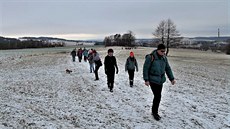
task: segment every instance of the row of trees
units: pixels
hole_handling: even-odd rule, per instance
[[[61,47],[66,45],[63,43],[51,43],[43,41],[39,41],[31,40],[21,41],[17,39],[12,38],[8,38],[0,37],[0,49],[4,50],[5,49],[17,49],[32,48],[38,48],[53,47]]]
[[[105,46],[135,46],[135,38],[136,40],[134,33],[132,31],[128,31],[128,32],[122,35],[120,34],[111,35],[106,37],[105,38],[103,42],[104,42]]]
[[[159,39],[159,43],[162,43],[166,45],[166,54],[167,56],[169,52],[169,48],[171,45],[171,43],[175,42],[179,42],[179,40],[181,40],[179,32],[176,28],[176,26],[171,19],[166,19],[168,20],[162,20],[158,26],[157,27],[153,34],[153,36],[154,36]],[[105,46],[131,46],[129,47],[135,46],[135,38],[136,40],[134,33],[131,31],[126,32],[128,33],[122,34],[124,35],[118,34],[112,35],[105,37],[104,42]]]

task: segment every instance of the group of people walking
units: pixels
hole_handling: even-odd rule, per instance
[[[159,44],[156,50],[155,50],[150,54],[146,55],[145,60],[143,67],[143,77],[146,86],[150,86],[154,96],[153,100],[152,109],[152,114],[154,118],[154,119],[159,120],[161,119],[160,115],[158,114],[158,110],[161,99],[161,94],[163,86],[163,84],[166,80],[165,74],[166,74],[171,82],[172,85],[174,85],[175,81],[171,68],[165,55],[165,45],[163,44]],[[99,80],[98,73],[99,68],[102,66],[102,62],[97,51],[92,49],[88,51],[87,49],[82,50],[81,47],[77,52],[75,48],[71,53],[73,61],[75,61],[75,56],[78,56],[79,60],[81,63],[82,55],[84,56],[84,60],[89,62],[90,66],[90,73],[94,72],[95,74],[95,81]],[[114,53],[113,49],[108,49],[108,53],[104,60],[104,69],[105,73],[107,76],[107,84],[110,91],[111,92],[113,92],[114,84],[115,73],[118,74],[118,67],[117,63],[116,58],[113,54]],[[138,72],[138,65],[137,60],[134,55],[134,52],[131,51],[129,56],[126,61],[125,66],[125,71],[127,71],[129,76],[129,81],[130,87],[133,87],[134,81],[134,71]],[[94,63],[95,65],[95,70],[94,67]]]
[[[77,55],[80,63],[82,59],[82,56],[84,56],[84,61],[87,62],[87,60],[88,60],[90,68],[90,73],[94,72],[95,74],[95,81],[99,80],[98,71],[101,66],[102,66],[102,62],[97,51],[93,49],[88,50],[84,48],[85,49],[80,48],[77,52],[75,48],[71,53],[72,57],[72,61],[75,62],[75,59]],[[114,53],[113,49],[108,49],[108,55],[105,57],[104,62],[104,67],[105,73],[107,76],[107,83],[108,87],[110,90],[110,92],[113,92],[114,83],[115,73],[118,74],[118,68],[116,58],[113,54]],[[138,64],[136,59],[134,56],[134,52],[130,52],[130,56],[127,59],[125,65],[125,71],[128,71],[130,84],[130,87],[133,87],[134,75],[135,70],[138,71]]]

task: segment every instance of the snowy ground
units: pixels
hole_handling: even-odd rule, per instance
[[[22,50],[0,51],[0,128],[5,129],[11,128],[18,129],[22,128],[29,129],[63,129],[77,128],[82,129],[99,129],[103,128],[110,129],[153,129],[157,128],[174,129],[204,129],[220,129],[226,129],[230,128],[230,56],[223,54],[219,54],[194,50],[172,49],[168,58],[176,78],[177,84],[173,87],[168,80],[164,85],[159,113],[163,118],[159,121],[155,121],[151,115],[151,108],[153,95],[149,87],[145,86],[142,77],[142,69],[145,55],[151,52],[154,48],[139,48],[134,50],[135,55],[139,64],[139,72],[135,74],[135,78],[134,87],[129,87],[128,82],[128,75],[124,70],[125,61],[130,51],[115,47],[115,55],[118,61],[119,73],[115,78],[115,86],[113,94],[108,90],[103,65],[99,71],[99,81],[94,81],[94,74],[89,73],[89,65],[85,62],[72,62],[69,53],[73,48],[45,49],[32,49]],[[103,61],[108,48],[97,48]],[[70,74],[66,74],[64,70],[68,68],[74,71]]]

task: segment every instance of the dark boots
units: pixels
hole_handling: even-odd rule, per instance
[[[133,80],[130,80],[130,87],[133,87]]]
[[[161,118],[158,114],[152,114],[155,120],[159,121]]]
[[[110,90],[110,92],[113,92],[113,87],[114,83],[108,83],[108,87]]]

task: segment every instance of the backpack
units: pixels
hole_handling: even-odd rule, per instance
[[[154,59],[155,59],[153,54],[151,53],[152,54],[147,54],[145,57],[146,60],[147,56],[151,55],[149,56],[151,56],[151,61],[149,69],[149,73],[150,72],[153,61],[154,63]]]
[[[154,60],[154,55],[152,54],[147,54],[145,57],[145,59],[146,59],[148,55],[152,56],[151,57],[151,65]]]
[[[153,54],[151,52],[151,54],[147,54],[145,57],[145,59],[146,59],[148,55],[152,56],[151,57],[151,61],[149,71],[151,70],[151,67],[155,59]],[[164,57],[163,57],[164,59],[166,58]]]
[[[99,60],[94,63],[98,63],[97,64],[100,68],[102,65],[102,64],[101,60]]]

